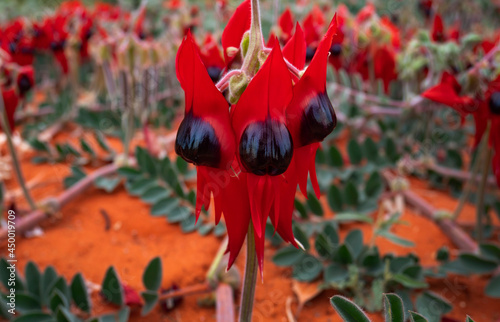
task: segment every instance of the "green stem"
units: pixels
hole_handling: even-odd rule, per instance
[[[31,196],[25,182],[24,178],[14,145],[12,140],[12,136],[10,130],[10,125],[8,124],[6,111],[2,95],[0,93],[0,121],[4,132],[6,136],[7,140],[8,147],[12,158],[13,167],[17,177],[19,184],[28,203],[30,207],[33,211],[37,209],[36,204],[34,200]]]
[[[252,319],[252,315],[255,292],[256,281],[257,277],[257,256],[255,248],[254,231],[253,226],[250,222],[247,237],[247,253],[243,283],[243,287],[241,296],[239,318],[239,322],[250,322]]]
[[[482,163],[481,160],[488,146],[489,129],[488,127],[480,143],[474,162],[471,169],[471,175],[467,181],[462,194],[460,198],[459,203],[452,216],[452,220],[454,221],[458,218],[462,211],[465,204],[469,198],[471,192],[473,187],[473,183],[477,182],[477,175],[479,171],[479,168]]]
[[[254,76],[258,69],[259,61],[258,57],[260,52],[264,46],[263,41],[261,25],[260,17],[259,0],[251,0],[251,25],[249,39],[249,43],[247,53],[244,59],[241,69],[247,73],[250,77]]]
[[[486,147],[483,152],[481,161],[483,165],[483,168],[481,174],[481,178],[479,184],[477,197],[476,204],[476,240],[480,243],[483,238],[483,222],[484,202],[486,187],[487,179],[490,167],[493,149],[489,148],[486,142]],[[483,139],[488,142],[489,135],[491,127],[491,123],[488,123],[487,129],[483,135]]]

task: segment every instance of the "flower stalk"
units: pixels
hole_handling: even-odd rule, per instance
[[[37,206],[28,189],[22,172],[20,163],[17,156],[13,142],[9,124],[7,120],[6,108],[5,107],[2,95],[0,93],[0,118],[1,126],[5,134],[7,139],[7,143],[11,156],[14,170],[19,184],[23,192],[24,196],[30,207],[33,211],[37,209]]]
[[[251,0],[251,26],[250,30],[249,39],[248,49],[244,60],[241,69],[250,77],[254,76],[258,70],[259,66],[259,55],[264,46],[263,41],[261,25],[260,17],[259,0]]]
[[[481,174],[481,178],[479,184],[476,202],[476,240],[480,243],[483,238],[483,227],[484,207],[484,203],[486,188],[487,179],[490,167],[493,149],[490,149],[487,144],[491,129],[491,121],[488,123],[486,131],[483,135],[483,139],[485,143],[480,156],[481,158],[479,162],[482,163],[483,166]]]
[[[255,247],[254,230],[253,226],[254,225],[250,224],[248,229],[247,238],[247,253],[243,283],[243,287],[241,296],[239,318],[239,322],[250,322],[252,319],[253,306],[254,300],[256,283],[257,275],[257,256]]]

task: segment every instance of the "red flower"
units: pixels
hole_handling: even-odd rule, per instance
[[[360,10],[356,17],[356,21],[360,24],[365,22],[373,17],[376,11],[375,7],[373,3],[369,2]]]
[[[336,32],[336,17],[334,17],[331,22],[326,35],[322,39],[314,56],[310,64],[303,75],[293,89],[293,97],[287,109],[287,124],[291,134],[296,149],[295,154],[297,161],[296,171],[300,188],[303,194],[307,196],[306,190],[308,173],[310,174],[312,183],[317,196],[319,197],[319,188],[316,177],[314,158],[320,142],[333,130],[336,124],[336,117],[331,103],[326,92],[326,71],[328,59],[328,54],[330,49],[333,36]],[[304,49],[299,49],[301,53]]]
[[[2,85],[1,91],[4,105],[7,116],[7,120],[11,131],[13,131],[15,126],[15,120],[14,118],[16,109],[18,105],[18,97],[14,89],[15,88],[4,88]],[[0,125],[0,131],[2,128],[1,123]]]
[[[272,209],[276,228],[280,225],[281,204],[280,187],[288,183],[296,186],[296,182],[291,182],[289,175],[294,170],[289,168],[293,154],[293,145],[292,138],[286,124],[285,110],[292,97],[292,83],[288,69],[284,61],[278,44],[276,43],[268,58],[244,91],[236,105],[232,108],[231,119],[238,149],[237,158],[242,170],[246,175],[252,222],[255,229],[256,246],[259,265],[262,272],[264,233],[267,219]],[[287,202],[293,204],[293,198]]]
[[[221,39],[222,45],[224,52],[224,57],[226,66],[230,66],[239,51],[242,38],[243,38],[244,33],[250,29],[251,21],[251,5],[250,0],[245,0],[238,6],[233,15],[230,19],[223,32]],[[236,49],[236,52],[229,52],[227,50]]]
[[[24,98],[27,92],[33,88],[34,84],[34,71],[32,66],[23,66],[25,67],[21,67],[18,71],[16,83],[18,91],[19,94],[21,98]]]
[[[434,18],[432,30],[431,35],[432,40],[438,42],[444,42],[451,39],[451,40],[458,41],[460,36],[460,29],[459,25],[455,25],[449,32],[449,33],[446,32],[443,21],[441,15],[437,14],[436,14]]]
[[[287,7],[280,17],[278,23],[281,30],[280,37],[280,39],[282,43],[286,43],[291,38],[294,25],[294,18],[292,13],[290,9]],[[273,46],[268,46],[271,47]]]
[[[453,108],[463,116],[467,113],[471,111],[471,107],[474,103],[473,97],[465,96],[460,96],[462,88],[454,76],[447,72],[444,72],[442,75],[441,80],[439,84],[426,90],[421,96],[431,100],[448,106]]]
[[[216,41],[212,34],[208,33],[206,36],[202,46],[200,48],[200,52],[201,58],[213,82],[216,83],[220,76],[222,71],[225,67],[224,59],[221,55],[221,53]]]
[[[209,185],[210,176],[217,175],[219,171],[229,169],[235,154],[235,146],[229,118],[228,105],[224,97],[215,86],[200,58],[198,49],[189,31],[180,47],[176,57],[176,69],[177,77],[185,93],[186,110],[185,116],[179,128],[176,139],[176,153],[189,162],[195,164],[198,168],[196,215],[198,219],[202,204],[207,210],[210,203],[210,193],[214,193],[217,213],[220,218],[220,211],[217,205],[220,194],[215,192],[213,187]]]
[[[374,70],[375,78],[383,81],[384,87],[384,91],[388,94],[390,84],[392,81],[397,79],[396,64],[395,54],[393,50],[389,49],[388,46],[384,46],[375,50],[374,59]]]

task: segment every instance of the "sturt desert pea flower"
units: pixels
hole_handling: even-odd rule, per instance
[[[15,112],[17,108],[19,101],[18,97],[13,87],[9,88],[2,86],[1,88],[1,92],[4,104],[4,107],[6,112],[7,120],[10,130],[11,131],[15,130],[14,129],[15,123],[14,115],[15,117]],[[0,130],[2,130],[2,127],[0,123]]]
[[[220,171],[229,170],[235,155],[235,145],[233,132],[230,123],[228,105],[222,93],[216,88],[200,58],[198,48],[189,31],[179,48],[176,58],[176,69],[177,77],[185,93],[185,101],[186,107],[184,119],[181,123],[177,134],[175,148],[177,154],[187,161],[197,166],[197,192],[196,213],[197,219],[203,206],[208,209],[210,202],[210,194],[214,193],[216,216],[220,218],[221,209],[219,200],[222,196],[219,191],[215,191],[216,187],[210,185],[210,176],[218,175]]]
[[[250,82],[238,101],[231,111],[231,120],[235,135],[237,148],[237,157],[242,173],[246,174],[247,185],[253,226],[255,230],[255,237],[258,262],[262,273],[265,227],[268,216],[274,221],[276,230],[281,225],[280,220],[283,213],[280,209],[294,203],[294,196],[282,203],[282,185],[290,184],[295,188],[297,183],[292,180],[294,169],[290,167],[293,155],[293,141],[286,124],[285,110],[293,95],[292,82],[288,69],[283,59],[279,45],[277,42],[261,68]]]
[[[321,36],[322,29],[325,23],[324,17],[322,12],[316,4],[312,9],[310,13],[304,18],[303,23],[304,30],[307,47],[306,58],[307,62],[311,61],[312,57],[313,57],[318,45],[318,41],[320,40]]]
[[[215,39],[212,34],[208,33],[205,37],[203,44],[200,47],[200,52],[201,58],[207,70],[210,77],[215,84],[218,81],[222,72],[225,67],[225,63],[218,45]]]
[[[20,97],[24,98],[26,94],[27,93],[33,88],[34,84],[34,71],[32,66],[22,66],[17,72],[17,76],[16,83],[18,92]]]
[[[456,110],[463,117],[467,112],[471,112],[474,104],[474,100],[472,97],[465,95],[461,96],[462,87],[453,75],[445,71],[441,77],[440,83],[426,90],[421,96],[428,99],[448,106]]]
[[[296,167],[295,171],[297,175],[300,188],[303,194],[307,197],[307,179],[309,173],[310,175],[314,190],[318,199],[320,194],[319,187],[316,177],[315,164],[315,156],[320,143],[327,135],[331,133],[336,125],[336,116],[329,98],[326,92],[326,77],[328,56],[332,41],[337,29],[335,15],[330,24],[327,33],[321,41],[316,52],[304,74],[296,84],[293,89],[293,97],[286,111],[287,119],[287,125],[291,133],[295,148]],[[301,46],[294,46],[298,48]]]
[[[238,6],[233,15],[228,22],[222,34],[221,41],[224,53],[224,58],[226,66],[230,67],[232,62],[234,61],[240,51],[240,45],[244,34],[250,29],[251,23],[251,5],[250,0],[245,0]]]
[[[431,32],[431,39],[436,42],[445,42],[449,40],[458,41],[460,37],[460,30],[459,25],[456,25],[447,32],[444,25],[441,15],[436,14],[434,18],[433,24]]]
[[[291,38],[293,30],[294,24],[294,18],[290,8],[287,7],[284,12],[283,12],[279,18],[278,22],[279,30],[279,38],[281,43],[287,43],[290,38]]]

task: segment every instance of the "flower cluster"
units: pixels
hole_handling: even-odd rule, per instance
[[[197,189],[196,214],[198,218],[203,206],[207,210],[213,196],[216,223],[224,216],[229,236],[229,267],[234,263],[246,236],[250,224],[253,228],[259,266],[262,273],[266,222],[269,218],[278,234],[286,241],[298,246],[292,231],[292,215],[297,184],[307,197],[307,179],[309,174],[315,192],[319,197],[319,189],[315,172],[315,155],[320,143],[336,126],[336,116],[326,92],[326,72],[330,47],[337,29],[335,16],[330,24],[326,34],[320,41],[309,65],[305,69],[307,45],[305,32],[297,22],[294,33],[290,29],[287,35],[281,35],[281,40],[287,39],[286,45],[281,49],[278,39],[273,42],[272,48],[264,46],[259,23],[251,12],[250,1],[246,0],[238,7],[223,33],[222,40],[226,72],[217,84],[213,83],[207,59],[203,59],[204,46],[200,49],[189,31],[177,52],[176,65],[177,77],[185,93],[185,116],[178,130],[176,141],[176,153],[189,162],[197,166]]]

